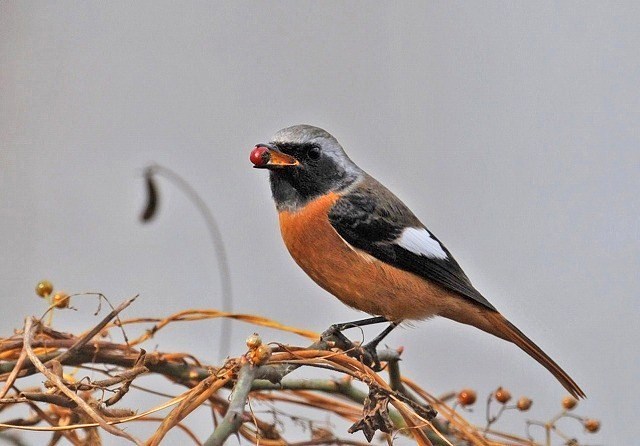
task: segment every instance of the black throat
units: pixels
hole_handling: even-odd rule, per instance
[[[270,172],[270,184],[273,197],[278,211],[295,211],[303,207],[309,202],[330,192],[338,192],[347,188],[356,182],[360,179],[360,175],[355,172],[341,172],[335,171],[324,172],[323,176],[318,176],[317,173],[311,174],[303,168],[293,168],[273,171]]]

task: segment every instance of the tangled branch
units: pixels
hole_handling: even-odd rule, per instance
[[[293,445],[366,444],[347,434],[346,429],[336,430],[320,420],[331,414],[352,423],[349,433],[362,432],[369,443],[377,437],[390,444],[399,435],[412,439],[416,444],[460,446],[539,445],[531,439],[476,426],[466,420],[458,409],[466,405],[459,401],[452,405],[436,397],[401,373],[399,360],[401,351],[381,350],[378,355],[390,377],[385,379],[358,360],[342,339],[282,325],[266,318],[208,310],[187,310],[165,318],[120,319],[120,315],[136,298],[121,303],[86,332],[76,335],[56,330],[38,318],[27,318],[22,330],[0,341],[0,381],[5,381],[0,396],[0,412],[9,407],[26,408],[23,416],[0,422],[0,431],[35,431],[52,435],[49,444],[56,444],[62,437],[74,445],[100,445],[102,431],[122,437],[135,444],[159,445],[173,429],[182,430],[193,444],[210,446],[221,445],[232,435],[239,435],[251,443],[276,446]],[[247,338],[247,351],[218,365],[209,364],[187,352],[148,352],[140,347],[157,333],[175,324],[215,318],[225,318],[294,333],[315,341],[306,347],[273,343],[266,345],[256,334]],[[210,435],[203,443],[188,426],[189,415],[198,410],[209,410],[213,417]],[[139,385],[139,378],[151,375],[161,376],[185,389],[180,395],[170,395]],[[131,393],[151,392],[164,397],[162,404],[146,409],[121,407]],[[134,438],[133,422],[157,423],[155,433],[145,440]],[[308,379],[304,375],[309,368],[326,369],[339,377]],[[101,379],[76,378],[77,371],[84,368],[106,375]],[[308,433],[308,440],[295,442],[288,439],[291,426],[298,428],[292,435],[300,437],[300,430]],[[286,411],[292,405],[309,408],[310,418]],[[123,342],[115,342],[111,334],[115,330],[127,330]],[[43,384],[26,388],[22,383],[37,375]],[[254,406],[268,406],[270,418],[254,410]],[[298,378],[289,377],[296,369]]]

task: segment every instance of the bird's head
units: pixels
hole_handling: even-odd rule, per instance
[[[312,200],[329,192],[342,190],[361,178],[365,173],[352,162],[336,139],[323,129],[308,125],[296,125],[278,131],[269,143],[258,144],[251,153],[250,158],[256,168],[270,169],[270,180],[273,197],[279,210],[294,210]]]

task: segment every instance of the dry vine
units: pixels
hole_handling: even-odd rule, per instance
[[[388,380],[361,363],[342,340],[283,325],[262,317],[207,310],[187,310],[162,319],[150,318],[120,319],[121,314],[135,298],[122,303],[89,330],[78,335],[57,331],[41,319],[27,318],[22,330],[0,341],[0,380],[4,382],[0,397],[0,410],[25,406],[26,414],[0,422],[3,438],[14,439],[7,432],[22,430],[37,431],[50,436],[49,444],[54,445],[63,439],[74,445],[100,445],[103,432],[122,437],[135,444],[159,445],[170,431],[179,428],[194,445],[222,445],[230,436],[239,435],[251,443],[269,446],[342,444],[347,445],[365,444],[361,434],[352,435],[335,431],[321,422],[305,421],[307,440],[297,442],[288,437],[301,438],[300,429],[290,435],[283,427],[286,419],[298,426],[303,418],[281,408],[292,404],[311,408],[352,422],[350,433],[361,431],[369,442],[378,434],[380,440],[390,444],[400,435],[420,445],[533,446],[542,443],[491,429],[494,419],[483,428],[467,422],[456,406],[470,405],[469,393],[459,393],[456,405],[445,402],[457,393],[439,399],[400,373],[399,351],[384,350],[378,353],[389,375]],[[247,351],[218,365],[210,365],[189,353],[147,352],[140,346],[171,324],[222,317],[294,333],[314,341],[310,346],[298,347],[274,343],[267,345],[255,334],[247,338]],[[126,401],[129,393],[145,391],[164,394],[136,385],[137,379],[146,375],[161,376],[186,388],[179,396],[166,395],[163,403],[147,410],[116,407]],[[189,414],[197,410],[211,411],[213,420],[208,438],[200,440],[186,423]],[[309,379],[288,377],[294,370],[309,367],[328,369],[341,377],[334,379]],[[49,299],[52,308],[68,308],[71,296],[61,293],[52,294],[52,287],[40,285],[37,292]],[[138,421],[158,424],[155,433],[146,439],[135,438],[131,424]],[[81,367],[105,374],[105,379],[76,379],[68,373],[72,367]],[[144,329],[137,337],[117,342],[111,340],[110,331],[117,330],[132,335],[139,327]],[[28,389],[21,384],[28,376],[40,375],[43,385]],[[264,404],[271,406],[271,419],[251,409]],[[587,420],[568,414],[566,405],[563,415],[581,419],[588,430]],[[546,423],[547,436],[555,424]]]

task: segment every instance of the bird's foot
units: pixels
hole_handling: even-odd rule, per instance
[[[333,325],[321,334],[321,340],[323,341],[332,343],[332,345],[340,349],[345,351],[349,350],[353,348],[353,344],[341,331],[341,327],[338,325]]]
[[[375,345],[371,342],[364,345],[360,345],[354,344],[353,348],[353,352],[350,356],[354,357],[370,368],[376,372],[382,371],[382,367],[377,352],[377,342]]]
[[[353,342],[346,337],[340,330],[340,325],[334,325],[321,334],[321,339],[324,341],[328,341],[332,342],[334,346],[346,352],[348,356],[355,358],[375,371],[379,371],[382,370],[381,364],[379,360],[376,348],[378,343],[376,342],[372,342],[362,345]]]

